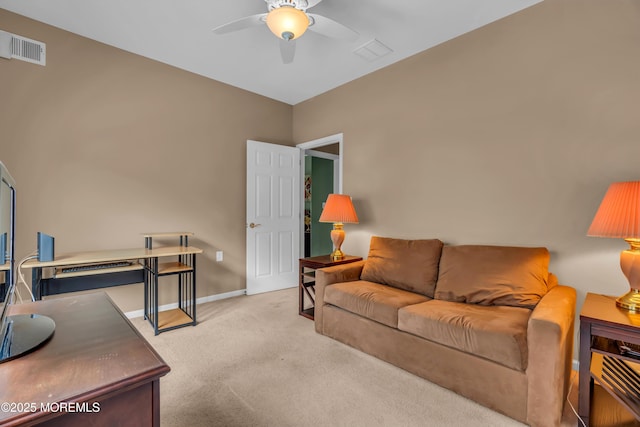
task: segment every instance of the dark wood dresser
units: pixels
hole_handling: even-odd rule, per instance
[[[0,364],[0,426],[34,425],[53,426],[160,426],[159,378],[169,373],[170,368],[133,326],[107,295],[103,292],[11,306],[11,314],[23,314],[34,313],[48,316],[56,322],[56,329],[51,340],[31,353]]]

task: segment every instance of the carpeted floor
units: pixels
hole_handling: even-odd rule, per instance
[[[198,325],[154,335],[151,326],[141,318],[131,320],[173,370],[161,380],[161,422],[163,427],[236,426],[485,426],[521,426],[521,424],[393,366],[314,332],[313,322],[297,314],[297,288],[258,295],[238,297],[197,306]],[[564,426],[577,426],[576,419],[567,407]],[[571,399],[575,404],[577,398],[575,388]]]

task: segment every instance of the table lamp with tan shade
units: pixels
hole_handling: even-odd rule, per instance
[[[633,311],[640,311],[640,181],[633,182],[619,182],[611,184],[604,197],[589,229],[587,235],[599,237],[622,238],[629,244],[630,248],[621,252],[620,259],[621,268],[630,285],[630,292],[616,299],[616,306]]]
[[[358,223],[359,221],[350,196],[342,194],[329,194],[326,201],[318,222],[331,223],[335,223],[331,234],[331,239],[333,243],[334,249],[331,255],[332,260],[336,261],[344,259],[344,253],[340,250],[345,237],[345,233],[343,227],[343,223]]]

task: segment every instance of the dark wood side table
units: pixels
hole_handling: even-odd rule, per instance
[[[313,257],[301,258],[299,261],[299,314],[312,320],[314,319],[315,295],[315,270],[327,267],[361,261],[363,257],[345,255],[343,259],[338,261],[332,260],[330,255],[322,255]],[[310,305],[305,309],[305,294],[310,301]]]
[[[628,366],[640,366],[640,358],[621,354],[617,341],[640,345],[640,314],[617,308],[614,297],[588,293],[580,314],[579,385],[579,400],[578,413],[587,426],[600,423],[594,418],[602,419],[621,422],[624,417],[626,422],[640,421],[640,405],[628,396],[639,393],[639,384],[633,385],[638,380]],[[596,397],[610,400],[609,404],[601,405],[596,403]],[[598,392],[595,393],[594,377],[598,385]],[[597,408],[597,412],[591,408]]]
[[[0,425],[7,426],[101,426],[160,426],[159,379],[170,371],[169,367],[132,325],[106,294],[97,293],[40,301],[12,306],[10,314],[36,313],[48,316],[56,322],[56,328],[53,337],[41,347],[26,355],[0,364],[0,403],[4,406],[0,412]],[[62,409],[72,406],[68,412]]]

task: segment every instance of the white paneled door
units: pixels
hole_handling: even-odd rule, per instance
[[[300,189],[299,185],[300,175],[300,150],[295,147],[289,147],[248,140],[247,145],[247,169],[246,224],[247,294],[254,294],[297,286],[300,232]]]

